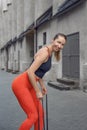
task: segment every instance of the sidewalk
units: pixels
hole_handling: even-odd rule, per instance
[[[49,113],[48,111],[49,117],[49,130],[87,130],[87,93],[82,92],[84,91],[78,90],[61,91],[58,89],[54,89],[54,88],[47,85],[47,83],[46,83],[48,91],[48,105]],[[0,70],[0,130],[17,130],[21,123],[26,117],[25,113],[23,111],[20,107],[15,97],[12,92],[11,87],[11,83],[13,79],[17,74],[13,74],[5,72]]]

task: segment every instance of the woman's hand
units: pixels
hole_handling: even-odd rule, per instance
[[[43,95],[41,91],[37,92],[36,93],[37,98],[42,99],[43,97]]]
[[[47,94],[47,90],[45,86],[43,86],[42,89],[42,94],[45,95]]]
[[[47,94],[47,90],[45,86],[44,82],[42,78],[39,78],[39,82],[41,87],[43,96]]]

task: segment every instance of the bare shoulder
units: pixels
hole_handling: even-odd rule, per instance
[[[48,52],[46,47],[42,47],[42,48],[38,50],[39,51],[35,54],[34,58],[38,57],[43,58],[45,58],[45,60],[48,56]]]
[[[48,57],[48,52],[46,47],[41,48],[36,54],[35,54],[33,63],[31,65],[28,70],[28,71],[32,70],[30,71],[34,72],[38,69],[40,65],[46,61]]]

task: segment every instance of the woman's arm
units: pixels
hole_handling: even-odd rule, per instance
[[[47,94],[47,90],[45,84],[44,85],[44,80],[40,78],[39,79],[39,83],[41,87],[42,91],[43,96],[44,95]]]
[[[36,80],[35,76],[36,78],[35,73],[35,71],[39,68],[42,63],[44,63],[44,62],[47,58],[48,57],[48,53],[46,49],[44,48],[45,49],[41,49],[37,54],[34,61],[27,71],[29,78],[30,81],[36,92],[36,94],[38,98],[42,98],[43,95],[42,94],[37,84]]]

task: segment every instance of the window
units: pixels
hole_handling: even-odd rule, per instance
[[[43,45],[47,44],[46,43],[46,40],[47,36],[45,31],[43,34]]]
[[[7,5],[10,5],[12,2],[12,0],[7,0]]]
[[[39,48],[40,50],[42,47],[42,45],[40,45]]]

